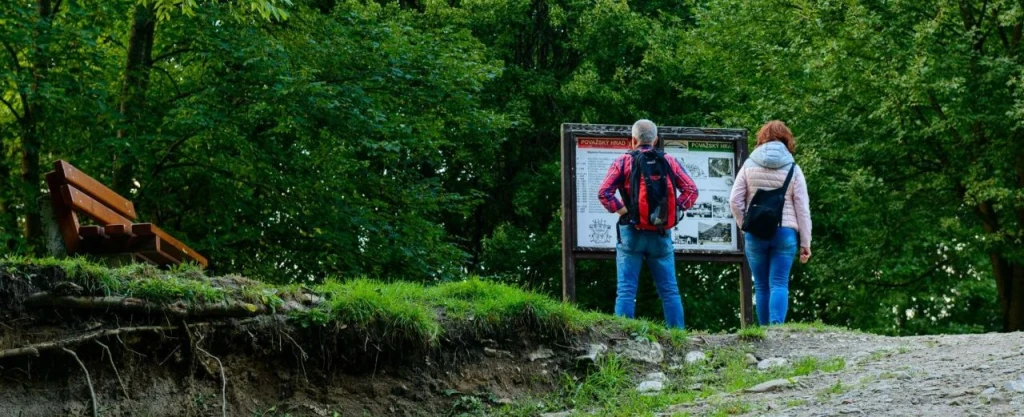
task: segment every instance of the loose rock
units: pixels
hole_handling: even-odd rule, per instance
[[[757,364],[758,370],[766,370],[777,367],[784,366],[787,364],[786,359],[780,358],[769,358],[761,361]]]
[[[692,364],[705,362],[707,359],[705,353],[698,351],[691,351],[686,354],[685,359],[686,364]]]
[[[647,381],[665,381],[666,377],[664,373],[660,372],[653,372],[647,374],[644,379]]]
[[[597,362],[600,357],[608,350],[607,346],[603,344],[590,344],[586,353],[575,358],[579,361],[590,362]]]
[[[640,340],[635,340],[631,339],[620,342],[614,346],[613,351],[619,356],[630,360],[654,364],[660,363],[664,358],[664,353],[660,344],[646,339]]]
[[[754,386],[750,388],[744,390],[745,392],[756,393],[767,392],[779,390],[793,385],[794,381],[787,379],[775,379]]]
[[[664,385],[662,381],[653,380],[655,381],[645,381],[639,384],[636,389],[637,391],[642,393],[653,392],[659,392],[663,389]]]
[[[1024,392],[1024,379],[1018,379],[1020,380],[1009,381],[1004,384],[1003,388],[1009,391],[1016,392]]]
[[[745,361],[748,367],[749,366],[753,366],[757,365],[759,361],[755,355],[748,353],[745,356]]]
[[[514,359],[514,357],[509,351],[501,350],[485,347],[484,350],[485,355],[489,356],[489,357]]]
[[[550,349],[544,347],[540,347],[534,352],[528,355],[531,362],[538,360],[546,359],[550,358],[554,356],[554,352]]]

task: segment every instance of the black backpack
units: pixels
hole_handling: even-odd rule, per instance
[[[760,189],[756,191],[747,208],[741,229],[761,239],[769,239],[773,238],[777,230],[781,226],[786,194],[796,165],[793,163],[782,187],[773,190]]]
[[[630,223],[640,230],[664,232],[675,226],[678,221],[676,210],[676,191],[671,179],[672,171],[664,153],[658,150],[642,151],[637,150],[630,153],[633,162],[629,178],[631,196],[626,196],[627,212]]]

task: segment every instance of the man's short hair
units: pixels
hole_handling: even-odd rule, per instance
[[[632,126],[632,134],[633,138],[637,139],[640,144],[652,144],[657,137],[657,127],[654,122],[647,119],[642,119],[635,122]]]

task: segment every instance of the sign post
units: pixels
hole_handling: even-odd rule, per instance
[[[699,189],[699,199],[671,231],[676,261],[708,261],[740,264],[740,299],[742,328],[753,323],[751,273],[744,254],[742,234],[735,224],[729,205],[729,196],[736,174],[747,155],[747,131],[743,129],[722,129],[679,127],[658,127],[658,147],[681,162]],[[615,259],[617,215],[606,211],[598,199],[598,188],[613,161],[630,149],[631,125],[563,124],[561,133],[563,301],[575,302],[575,268],[577,259]]]

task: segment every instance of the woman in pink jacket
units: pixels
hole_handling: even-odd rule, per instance
[[[811,219],[806,181],[801,168],[797,164],[793,169],[793,176],[785,195],[782,224],[771,239],[762,239],[745,232],[745,252],[753,275],[755,291],[755,300],[758,323],[763,325],[784,323],[788,308],[789,276],[794,258],[799,248],[801,262],[805,263],[811,258]],[[789,129],[782,121],[774,120],[765,124],[757,133],[757,146],[738,173],[731,192],[730,205],[737,224],[742,225],[747,206],[758,189],[774,189],[782,187],[790,169],[794,164],[795,139]]]

